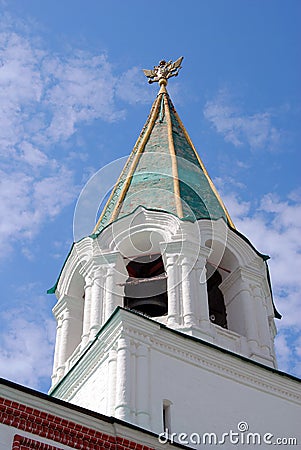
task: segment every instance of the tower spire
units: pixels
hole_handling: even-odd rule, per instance
[[[165,211],[173,214],[183,220],[194,221],[200,219],[207,219],[216,220],[223,218],[231,228],[235,228],[233,223],[187,132],[174,107],[166,89],[169,77],[177,77],[184,57],[180,57],[175,62],[162,60],[151,70],[142,70],[150,83],[158,83],[161,88],[153,104],[148,118],[116,184],[115,185],[95,227],[92,236],[98,235],[104,227],[125,215],[131,214],[137,207],[141,206],[147,209]]]

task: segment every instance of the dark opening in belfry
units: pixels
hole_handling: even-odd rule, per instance
[[[125,284],[125,288],[124,307],[138,311],[152,317],[161,316],[167,314],[168,309],[167,290],[167,281],[162,256],[159,254],[154,254],[150,255],[145,255],[131,260],[126,266],[129,276]]]
[[[211,322],[224,328],[227,328],[227,315],[226,310],[223,293],[219,288],[219,286],[222,282],[222,278],[218,270],[215,270],[207,281],[207,286],[209,309],[209,317]]]

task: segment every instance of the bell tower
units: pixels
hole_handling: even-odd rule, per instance
[[[200,416],[200,404],[209,412],[217,400],[219,407],[215,414],[216,424],[223,423],[228,413],[227,405],[232,404],[235,412],[250,398],[250,392],[255,389],[254,402],[258,395],[257,387],[268,368],[276,370],[274,339],[276,332],[274,318],[281,318],[273,303],[266,256],[260,253],[235,227],[186,130],[173,105],[166,88],[168,79],[179,74],[183,57],[174,62],[161,61],[154,69],[144,71],[150,82],[158,82],[160,88],[147,120],[91,235],[74,244],[53,289],[58,299],[53,311],[57,322],[57,332],[52,380],[51,395],[109,416],[113,416],[157,433],[165,429],[190,432],[210,425],[209,418]]]

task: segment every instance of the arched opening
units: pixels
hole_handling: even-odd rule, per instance
[[[79,345],[80,345],[83,331],[84,311],[85,300],[84,279],[80,273],[81,263],[76,259],[76,266],[73,272],[66,291],[66,315],[68,318],[68,333],[66,337],[66,360],[75,352]]]
[[[212,275],[208,278],[207,283],[207,287],[209,310],[209,317],[211,322],[215,324],[224,328],[228,328],[227,323],[227,316],[223,293],[219,288],[222,281],[222,277],[220,273],[211,266],[208,267],[213,271]]]
[[[152,317],[157,317],[167,314],[168,307],[167,292],[167,282],[166,275],[161,254],[154,254],[152,255],[146,255],[130,261],[126,267],[129,276],[125,284],[125,289],[124,306],[140,312]]]

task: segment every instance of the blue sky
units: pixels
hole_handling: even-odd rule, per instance
[[[284,319],[277,322],[278,334],[276,341],[279,369],[300,377],[301,342],[300,311],[301,270],[300,225],[301,208],[300,169],[300,138],[301,108],[300,81],[301,3],[293,0],[198,0],[155,2],[144,1],[48,0],[0,1],[0,113],[1,189],[0,193],[1,289],[0,375],[6,378],[46,392],[50,383],[55,330],[51,309],[55,303],[55,297],[46,295],[46,290],[54,284],[73,240],[72,224],[75,205],[82,189],[93,174],[111,161],[129,154],[147,117],[158,87],[148,85],[141,69],[154,67],[162,58],[174,60],[184,55],[183,67],[179,77],[170,81],[168,88],[175,106],[222,197],[238,230],[245,234],[260,251],[271,256],[270,266],[275,302]]]

